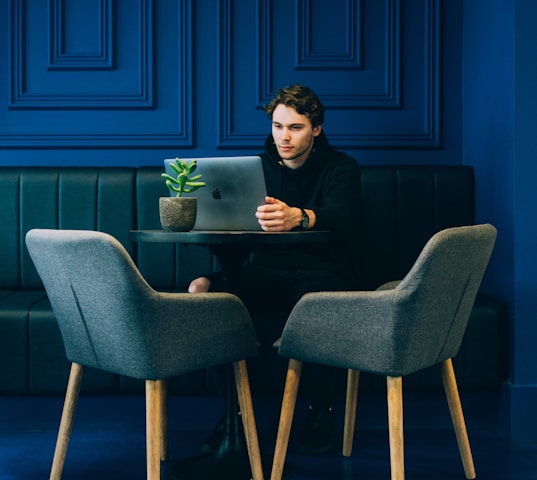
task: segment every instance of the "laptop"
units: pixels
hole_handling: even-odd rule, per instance
[[[197,158],[197,168],[194,174],[202,174],[200,181],[204,181],[207,185],[185,196],[193,196],[197,198],[197,216],[194,230],[239,230],[260,231],[261,228],[255,216],[257,206],[265,203],[266,189],[261,157],[257,156],[235,156],[233,157],[213,157]],[[164,159],[165,172],[173,176],[177,176],[170,166],[176,159]],[[189,163],[194,158],[179,158]],[[171,197],[176,194],[170,191]]]

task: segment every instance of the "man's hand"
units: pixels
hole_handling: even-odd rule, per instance
[[[257,208],[256,216],[260,225],[264,231],[289,231],[301,224],[302,216],[302,212],[300,208],[288,206],[286,203],[275,198],[266,196],[265,199],[267,204],[261,205]]]

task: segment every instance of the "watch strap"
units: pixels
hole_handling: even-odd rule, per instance
[[[301,208],[302,214],[301,228],[305,230],[308,227],[309,223],[309,216],[306,212],[305,209]]]

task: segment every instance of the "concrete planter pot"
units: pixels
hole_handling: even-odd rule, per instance
[[[164,230],[173,231],[190,231],[194,226],[196,221],[197,209],[197,199],[193,197],[161,197],[159,200],[159,209],[161,225]]]

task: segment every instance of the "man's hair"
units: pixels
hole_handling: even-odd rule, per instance
[[[295,109],[298,114],[304,115],[309,118],[314,128],[324,123],[324,115],[325,109],[315,92],[308,87],[300,84],[296,84],[289,86],[283,87],[278,90],[271,102],[264,107],[264,111],[271,120],[273,113],[277,106],[281,104]]]

